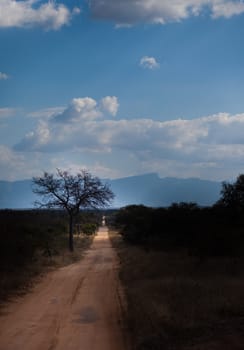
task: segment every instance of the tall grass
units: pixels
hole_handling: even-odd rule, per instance
[[[125,288],[128,304],[127,321],[133,344],[133,349],[139,350],[196,349],[227,349],[231,350],[244,348],[244,261],[244,257],[210,257],[203,261],[196,257],[188,255],[187,251],[183,249],[172,250],[167,252],[151,246],[149,251],[142,246],[128,245],[115,231],[111,231],[110,236],[120,258],[120,276]]]

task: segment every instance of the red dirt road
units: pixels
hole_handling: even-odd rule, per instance
[[[99,231],[92,245],[81,262],[62,268],[48,274],[34,287],[33,291],[15,302],[9,304],[0,312],[0,350],[127,350],[122,328],[121,291],[117,273],[117,257],[111,245],[106,227],[102,227]]]

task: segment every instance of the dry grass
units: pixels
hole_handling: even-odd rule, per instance
[[[36,254],[32,262],[20,269],[16,268],[11,271],[1,271],[0,286],[0,303],[10,299],[14,296],[23,294],[30,290],[39,277],[51,270],[68,265],[80,260],[93,241],[93,236],[81,235],[74,235],[74,245],[75,249],[74,252],[70,252],[67,247],[68,237],[67,235],[61,235],[56,243],[56,248],[55,253],[50,256],[45,256],[41,251]]]
[[[92,242],[94,237],[93,235],[86,235],[80,234],[82,235],[74,235],[74,251],[70,252],[67,248],[68,236],[66,236],[64,241],[59,249],[59,250],[58,254],[54,255],[50,258],[46,260],[48,265],[51,266],[58,267],[62,267],[71,264],[80,260],[81,260],[86,250],[88,249]]]
[[[136,246],[126,245],[116,232],[110,232],[111,239],[119,254],[121,265],[120,276],[124,285],[128,301],[128,326],[131,332],[134,349],[138,350],[197,349],[235,350],[244,348],[244,258],[210,258],[204,261],[189,256],[183,251],[179,252],[167,252],[152,250],[148,251]]]

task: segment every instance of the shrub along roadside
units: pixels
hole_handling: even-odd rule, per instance
[[[0,210],[0,226],[1,224],[0,236],[0,301],[4,300],[13,294],[25,292],[28,287],[32,284],[33,278],[50,269],[70,264],[76,261],[80,260],[84,251],[88,248],[93,239],[93,235],[75,235],[75,251],[70,253],[67,248],[67,221],[63,211],[35,210],[27,210],[23,211],[9,210]],[[85,214],[86,218],[88,219],[88,214]],[[92,221],[89,214],[89,220]]]
[[[141,245],[148,249],[157,247],[162,250],[172,250],[185,248],[190,255],[194,255],[201,259],[216,256],[239,256],[244,255],[244,237],[243,233],[244,221],[244,209],[235,212],[231,209],[219,206],[202,208],[198,207],[195,203],[173,203],[169,208],[152,208],[141,205],[131,205],[120,209],[113,215],[114,224],[120,231],[123,236],[124,240],[131,244]]]
[[[227,349],[236,350],[244,347],[243,327],[244,323],[244,257],[210,257],[206,260],[199,262],[198,258],[188,255],[185,249],[178,249],[174,251],[165,251],[152,247],[148,251],[144,246],[132,245],[122,240],[120,235],[114,231],[110,231],[110,237],[119,255],[120,261],[120,277],[124,286],[128,304],[127,323],[132,338],[133,350],[190,349],[194,350],[213,349],[218,350]]]

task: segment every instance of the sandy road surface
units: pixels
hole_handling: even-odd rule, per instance
[[[103,226],[95,238],[92,245],[81,262],[69,266],[47,274],[35,287],[32,292],[17,301],[6,306],[0,313],[0,350],[126,350],[122,327],[121,308],[119,295],[120,287],[117,274],[117,257],[109,241],[107,229]]]

